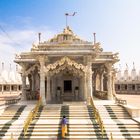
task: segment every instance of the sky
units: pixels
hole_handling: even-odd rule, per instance
[[[120,60],[116,66],[117,68],[120,64],[121,69],[126,69],[126,62],[130,71],[131,70],[134,62],[136,67],[137,71],[140,70],[140,20],[140,0],[0,0],[0,63],[4,61],[6,69],[10,67],[9,64],[11,63],[13,68],[15,65],[13,62],[16,53],[30,50],[34,42],[37,42],[38,38],[38,32],[42,32],[42,39],[43,41],[47,40],[52,37],[56,34],[61,32],[66,25],[65,18],[65,13],[70,13],[77,12],[75,16],[68,18],[68,24],[76,34],[85,40],[93,41],[93,34],[95,31],[96,35],[97,41],[100,42],[102,47],[104,51],[115,52],[113,53],[119,52],[119,56]]]

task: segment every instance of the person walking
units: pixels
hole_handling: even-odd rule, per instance
[[[61,127],[62,131],[61,129],[62,133],[62,137],[65,138],[65,136],[67,133],[67,121],[66,116],[63,116],[62,120],[61,121]]]

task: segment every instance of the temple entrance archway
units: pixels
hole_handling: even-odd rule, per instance
[[[83,81],[84,77],[84,70],[83,72],[84,66],[81,64],[75,63],[75,62],[70,60],[69,58],[65,57],[60,60],[61,61],[63,60],[64,62],[59,64],[59,60],[57,63],[54,63],[55,67],[55,68],[48,71],[47,74],[50,78],[51,79],[50,82],[51,83],[50,85],[51,101],[55,102],[72,101],[79,101],[84,100],[84,85]],[[82,70],[81,68],[82,66]],[[52,68],[52,65],[51,66]]]
[[[83,84],[82,81],[83,76],[81,75],[75,74],[73,70],[72,69],[70,70],[67,66],[65,69],[56,74],[56,73],[51,76],[51,82],[52,80],[50,88],[51,94],[51,101],[55,102],[72,101],[79,101],[83,100],[83,95],[84,97],[83,92],[84,90],[82,84]]]

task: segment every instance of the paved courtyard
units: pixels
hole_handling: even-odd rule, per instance
[[[125,95],[127,94],[121,95],[117,94],[117,97],[123,99],[123,100],[127,100],[127,104],[140,108],[140,95]]]

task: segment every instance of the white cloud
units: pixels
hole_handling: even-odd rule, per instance
[[[55,32],[48,29],[48,27],[43,26],[41,27],[33,28],[33,27],[29,29],[14,29],[7,31],[9,37],[5,34],[1,32],[0,33],[0,63],[3,62],[5,63],[5,69],[9,69],[9,63],[11,63],[13,68],[14,66],[15,68],[15,63],[13,62],[15,57],[15,54],[18,53],[31,50],[32,44],[33,43],[38,41],[38,32],[41,32],[42,34],[42,40],[46,40],[53,36]],[[0,68],[1,70],[1,65]]]

